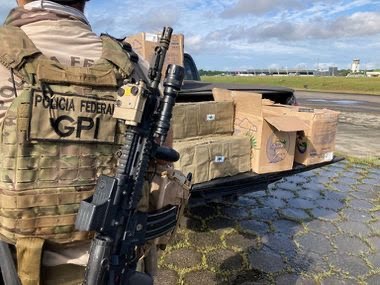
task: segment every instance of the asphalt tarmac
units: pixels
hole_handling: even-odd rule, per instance
[[[310,106],[317,108],[327,108],[340,111],[347,112],[354,112],[375,114],[380,115],[380,95],[368,95],[354,94],[332,93],[310,92],[300,91],[296,91],[295,94],[299,105]]]
[[[341,94],[337,93],[325,93],[297,91],[295,94],[299,105],[316,108],[326,108],[342,112],[340,113],[336,142],[336,150],[341,153],[356,157],[365,158],[372,158],[376,157],[380,159],[380,95]]]

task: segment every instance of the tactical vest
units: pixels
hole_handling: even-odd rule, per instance
[[[81,68],[64,66],[44,56],[21,29],[13,26],[5,26],[0,29],[0,63],[12,71],[25,82],[24,88],[14,100],[0,126],[0,233],[9,242],[15,243],[19,238],[32,237],[42,238],[58,243],[67,243],[90,238],[88,232],[75,232],[74,223],[80,201],[92,195],[97,178],[101,174],[112,175],[117,162],[118,149],[122,142],[124,125],[119,123],[112,115],[117,93],[117,86],[133,72],[133,65],[119,43],[107,36],[102,36],[103,50],[101,58],[91,67]]]

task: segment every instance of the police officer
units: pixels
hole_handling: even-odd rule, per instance
[[[85,198],[80,183],[75,184],[83,173],[88,173],[87,184],[98,175],[93,169],[102,163],[99,156],[91,163],[91,145],[87,156],[83,155],[84,149],[63,154],[64,150],[82,144],[79,139],[72,146],[69,141],[61,142],[62,137],[58,137],[59,151],[56,158],[47,163],[46,153],[40,152],[35,156],[38,145],[28,145],[34,149],[32,158],[38,161],[26,167],[33,172],[33,178],[26,178],[25,173],[14,163],[9,168],[19,171],[15,178],[0,181],[0,193],[10,199],[9,190],[13,193],[23,193],[32,198],[26,202],[29,206],[17,206],[17,216],[26,217],[33,222],[33,226],[25,225],[25,231],[21,232],[20,221],[9,220],[12,226],[0,222],[1,238],[16,244],[19,273],[23,284],[38,284],[43,281],[43,284],[81,284],[84,269],[88,259],[89,237],[73,233],[72,218],[70,214],[60,215],[69,208],[72,214],[73,202],[61,202],[70,198],[64,192],[79,196],[74,203],[78,204],[79,200]],[[0,125],[11,128],[15,121],[19,122],[19,111],[13,113],[12,106],[20,110],[21,103],[16,102],[24,97],[25,86],[34,83],[24,81],[32,75],[38,73],[37,69],[29,73],[30,67],[21,63],[34,60],[38,55],[50,60],[49,64],[50,68],[55,68],[54,61],[62,67],[89,68],[103,58],[106,43],[121,56],[104,60],[102,66],[116,61],[116,67],[124,68],[114,77],[129,77],[129,62],[110,40],[104,41],[93,32],[89,23],[84,14],[86,0],[17,0],[18,8],[11,11],[5,22],[4,31],[0,37],[3,42],[0,53]],[[80,168],[77,175],[71,175],[73,169],[62,168],[63,160],[69,154],[72,158],[83,157],[74,167]],[[47,114],[53,110],[52,103],[39,106],[38,101],[29,119],[33,126],[33,113]],[[88,112],[87,125],[81,125],[83,132],[90,132],[91,123],[103,117]],[[45,243],[40,267],[37,258],[43,245],[39,238],[55,241],[50,244]],[[9,177],[7,165],[1,164],[1,177]],[[23,164],[31,159],[30,155],[15,158]],[[12,136],[13,131],[3,131],[2,142],[7,140],[8,135]],[[19,37],[13,36],[15,32],[20,33],[24,42],[17,48]],[[108,161],[115,164],[112,155],[113,149],[108,151]],[[53,187],[66,187],[64,191],[58,193]],[[63,115],[75,120],[75,112]],[[4,204],[5,211],[11,213],[11,205]],[[7,151],[3,145],[0,150],[2,157]],[[40,201],[34,206],[31,200],[36,201],[37,192]],[[54,146],[41,144],[46,151]],[[36,50],[27,56],[19,56],[31,50]],[[27,141],[18,141],[18,145],[27,145]],[[56,195],[57,202],[50,201],[52,195]],[[27,146],[15,153],[25,153]],[[39,137],[48,136],[48,133],[40,133]],[[61,130],[70,126],[56,126]],[[61,172],[60,177],[49,179]],[[12,145],[12,149],[20,149],[19,146]],[[54,170],[44,175],[53,166]],[[33,253],[30,248],[38,248]],[[73,101],[72,109],[77,107]],[[85,83],[80,82],[78,89]],[[86,138],[95,138],[92,134]],[[113,52],[106,52],[112,57]],[[69,99],[62,97],[62,102]],[[12,140],[20,140],[13,136]],[[64,176],[70,176],[67,181]],[[36,134],[40,131],[37,126]],[[13,157],[6,161],[13,161]],[[93,105],[98,102],[89,102]],[[30,66],[38,66],[31,63]],[[33,236],[28,240],[29,235]],[[82,192],[78,192],[79,187]]]
[[[18,0],[18,8],[11,11],[0,31],[0,154],[2,158],[0,162],[0,239],[16,245],[18,272],[23,284],[81,284],[87,260],[91,233],[75,231],[74,224],[80,201],[91,196],[97,179],[101,174],[113,175],[117,164],[117,152],[123,141],[123,125],[112,117],[112,98],[116,98],[117,87],[126,79],[133,77],[141,77],[145,67],[132,62],[123,49],[119,42],[107,36],[96,36],[84,14],[86,0]],[[162,164],[162,170],[155,177],[152,188],[146,187],[138,210],[160,209],[168,204],[182,206],[180,213],[188,196],[189,187],[178,183],[178,173]],[[148,261],[144,271],[153,271],[157,262],[155,252],[158,247],[166,244],[171,238],[170,233],[145,246],[142,251]]]

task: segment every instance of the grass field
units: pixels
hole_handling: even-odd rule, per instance
[[[346,77],[315,77],[293,76],[254,76],[250,77],[232,76],[202,76],[202,81],[215,82],[249,84],[283,86],[299,90],[319,91],[336,92],[346,93],[365,94],[380,95],[380,78],[372,78],[364,77],[360,78]]]

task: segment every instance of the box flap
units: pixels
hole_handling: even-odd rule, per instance
[[[215,101],[221,102],[222,101],[233,101],[232,95],[230,90],[226,89],[218,88],[213,88],[212,91],[213,96]]]
[[[236,109],[235,107],[236,112],[249,113],[255,115],[259,115],[259,117],[262,113],[262,95],[257,93],[252,92],[240,91],[232,91],[231,93],[233,100],[235,103]]]
[[[274,126],[277,130],[281,131],[290,132],[305,130],[309,128],[304,122],[296,117],[286,116],[271,116],[267,117],[264,117],[265,121],[267,121],[270,125]]]

